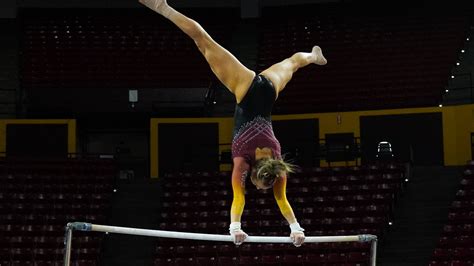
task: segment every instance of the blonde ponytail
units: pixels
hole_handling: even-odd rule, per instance
[[[282,159],[265,158],[257,161],[255,167],[255,177],[257,180],[261,180],[264,185],[267,186],[273,185],[277,177],[279,177],[284,173],[292,173],[296,170],[296,166],[290,163],[285,161]]]

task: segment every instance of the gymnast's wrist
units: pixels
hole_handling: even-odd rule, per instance
[[[298,232],[304,232],[304,230],[300,225],[298,222],[295,222],[289,225],[291,230],[291,233]]]
[[[229,226],[229,231],[231,234],[237,231],[241,230],[241,222],[231,222],[231,224]]]

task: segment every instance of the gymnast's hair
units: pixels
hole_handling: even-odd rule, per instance
[[[255,176],[255,180],[261,180],[264,186],[271,186],[275,183],[276,179],[282,175],[282,173],[293,173],[297,168],[297,166],[293,164],[282,159],[265,158],[256,161],[255,170],[256,171]]]

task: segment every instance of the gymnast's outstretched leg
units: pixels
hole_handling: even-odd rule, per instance
[[[327,64],[327,59],[323,56],[321,48],[318,46],[314,46],[311,52],[299,52],[294,54],[290,57],[280,62],[273,65],[260,73],[271,80],[276,90],[277,94],[283,90],[288,82],[290,81],[293,75],[298,69],[308,65],[312,63],[319,65],[323,65]]]
[[[202,28],[200,24],[177,11],[168,5],[166,0],[139,0],[139,2],[167,18],[182,30],[186,34],[193,39],[201,53],[202,53],[210,66],[213,72],[217,77],[235,96],[238,102],[242,99],[255,76],[255,72],[246,67],[234,57],[231,53],[214,41],[208,33]]]

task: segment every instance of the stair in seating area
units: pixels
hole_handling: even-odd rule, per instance
[[[378,265],[385,266],[394,266],[405,265],[409,266],[428,265],[430,258],[435,247],[447,218],[448,209],[455,195],[460,180],[462,169],[457,167],[427,166],[425,167],[414,167],[412,176],[405,190],[395,207],[393,223],[379,249]]]

